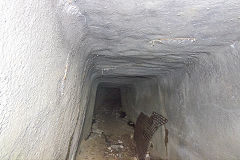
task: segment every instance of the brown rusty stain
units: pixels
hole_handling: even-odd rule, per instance
[[[168,144],[168,130],[169,129],[165,128],[165,145],[166,151],[166,155],[168,155],[167,142]]]

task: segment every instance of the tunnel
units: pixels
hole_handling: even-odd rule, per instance
[[[0,0],[0,21],[0,135],[0,160],[85,160],[94,158],[99,160],[240,160],[240,73],[240,2],[233,0],[226,1],[220,0],[207,0],[203,1],[191,0],[80,0],[42,0],[14,1]]]
[[[137,133],[141,135],[144,131],[148,132],[151,131],[147,125],[142,124],[140,125],[147,129],[140,133],[136,129],[136,122],[141,112],[147,115],[151,115],[153,111],[165,115],[167,114],[160,107],[162,102],[160,98],[157,78],[150,76],[129,76],[121,77],[103,76],[98,80],[98,84],[94,90],[93,96],[88,104],[86,113],[85,122],[83,126],[82,137],[77,157],[76,160],[87,159],[121,159],[125,160],[137,158],[141,159],[138,155],[136,145],[145,145],[136,143],[134,137]],[[168,138],[168,130],[165,126],[161,128],[158,128],[157,132],[153,132],[153,136],[150,141],[144,137],[139,141],[146,141],[148,142],[146,155],[153,160],[166,159]]]

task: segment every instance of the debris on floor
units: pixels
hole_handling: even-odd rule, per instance
[[[134,122],[130,121],[128,121],[128,125],[134,128],[135,126]]]
[[[94,117],[94,122],[92,125],[92,130],[91,134],[87,140],[83,140],[80,147],[81,149],[79,153],[76,158],[76,160],[137,160],[136,156],[135,147],[136,149],[135,143],[133,138],[134,132],[133,127],[128,125],[128,121],[126,119],[126,113],[119,110],[111,106],[103,106],[99,110],[95,112]]]
[[[126,116],[126,112],[120,111],[119,114],[120,119],[121,118],[125,118]]]

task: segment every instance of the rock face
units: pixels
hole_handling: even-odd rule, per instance
[[[84,47],[81,39],[84,35],[84,19],[75,10],[77,9],[67,2],[34,1],[36,0],[12,2],[4,1],[0,2],[1,9],[0,28],[1,39],[0,42],[1,50],[0,54],[1,58],[0,67],[0,148],[0,159],[66,159],[72,156],[72,149],[68,146],[78,146],[77,141],[73,142],[76,138],[74,136],[80,128],[81,124],[76,127],[77,122],[83,117],[82,108],[79,107],[80,103],[81,91],[83,75],[83,67]]]
[[[239,97],[240,91],[240,63],[239,59],[240,45],[239,39],[240,29],[240,5],[238,1],[209,0],[205,1],[183,0],[178,1],[168,0],[110,0],[48,1],[44,0],[40,1],[34,0],[11,2],[4,0],[0,2],[1,9],[0,28],[0,48],[0,159],[74,159],[80,141],[87,135],[94,106],[96,91],[98,84],[115,86],[121,89],[122,104],[130,118],[133,122],[141,111],[148,115],[154,110],[168,118],[169,122],[154,135],[152,154],[157,157],[172,159],[238,159],[240,155],[239,151],[240,145],[240,101]]]

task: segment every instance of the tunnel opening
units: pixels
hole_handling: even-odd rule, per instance
[[[157,115],[160,114],[165,116],[165,113],[162,107],[165,100],[160,99],[159,84],[158,80],[156,76],[139,76],[135,75],[131,76],[116,76],[112,75],[110,76],[102,76],[96,79],[93,83],[87,107],[82,139],[79,146],[78,154],[76,157],[77,160],[84,159],[113,160],[117,159],[122,160],[137,159],[141,160],[146,158],[148,159],[155,160],[164,159],[167,155],[167,143],[166,139],[168,138],[166,135],[168,131],[166,127],[159,127],[154,119],[153,114]]]
[[[100,112],[105,111],[109,111],[111,112],[116,111],[116,112],[121,110],[121,93],[120,88],[115,87],[106,85],[102,85],[100,84],[97,89],[96,96],[94,111],[93,116],[94,114],[94,116]]]
[[[100,83],[97,88],[96,92],[95,101],[94,107],[91,119],[91,128],[89,132],[87,138],[83,139],[79,147],[80,148],[78,156],[76,158],[77,160],[88,159],[93,159],[104,160],[106,159],[113,160],[117,159],[126,160],[132,159],[136,155],[135,148],[135,143],[133,139],[134,131],[133,125],[134,123],[129,120],[122,106],[121,90],[122,86],[116,85],[109,83]]]

